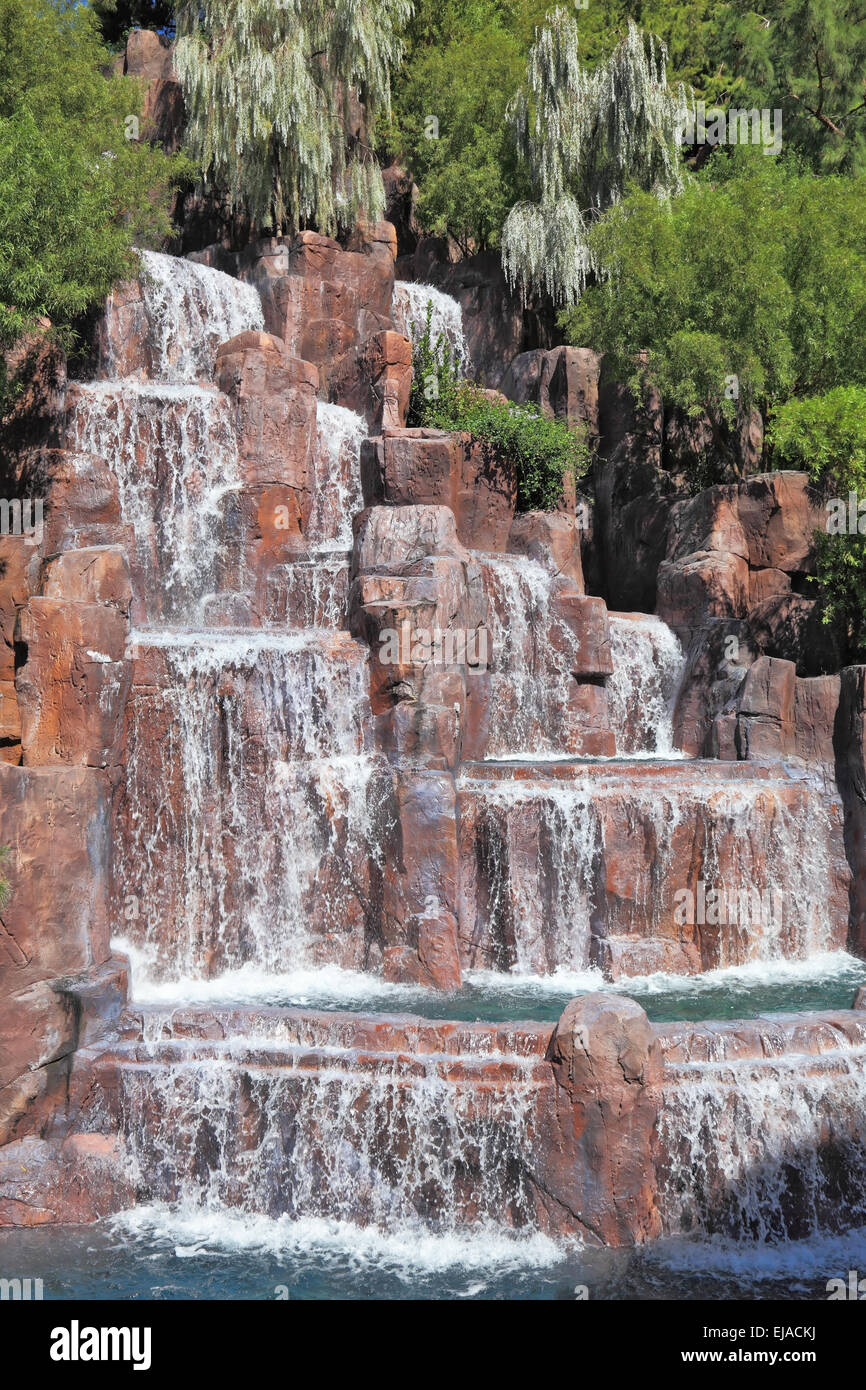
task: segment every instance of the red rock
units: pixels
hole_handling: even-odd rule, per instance
[[[437,430],[386,430],[380,447],[367,455],[367,477],[365,485],[370,500],[382,500],[393,506],[439,505],[450,507],[455,517],[458,535],[463,544],[481,550],[505,552],[514,516],[517,497],[517,479],[513,468],[497,458],[487,446],[479,442],[472,443],[469,437]],[[382,469],[377,479],[373,470],[376,462]]]
[[[19,613],[15,641],[26,646],[26,659],[16,672],[16,686],[21,723],[23,762],[29,766],[60,762],[104,768],[118,761],[123,712],[129,677],[124,657],[128,626],[126,616],[111,606],[35,596]]]
[[[513,553],[526,555],[542,564],[550,573],[561,575],[572,583],[578,594],[585,594],[581,554],[581,528],[576,518],[560,512],[555,513],[535,511],[516,515],[509,533],[508,550]]]
[[[556,1026],[549,1053],[556,1082],[555,1122],[559,1143],[551,1142],[552,1134],[539,1148],[537,1169],[543,1190],[572,1213],[576,1225],[592,1242],[613,1245],[639,1243],[660,1234],[661,1222],[655,1196],[652,1144],[658,1113],[663,1067],[661,1048],[643,1010],[634,1001],[614,998],[609,995],[588,995],[570,1002]]]

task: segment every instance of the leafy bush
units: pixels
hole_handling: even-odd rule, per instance
[[[816,397],[792,400],[775,410],[770,427],[770,439],[775,452],[775,462],[806,470],[826,495],[837,500],[848,522],[848,497],[852,492],[858,500],[866,499],[866,388],[845,386]],[[818,552],[816,577],[824,624],[839,627],[851,661],[866,657],[866,537],[857,526],[855,533],[824,531],[815,533]],[[860,524],[866,531],[866,516]]]
[[[518,510],[554,510],[559,504],[566,478],[579,479],[587,469],[589,456],[585,432],[543,415],[534,405],[519,405],[495,399],[473,384],[460,380],[449,345],[442,334],[432,339],[432,303],[428,303],[425,328],[413,347],[413,379],[409,418],[409,424],[470,433],[473,439],[488,444],[495,457],[514,464],[518,476]]]

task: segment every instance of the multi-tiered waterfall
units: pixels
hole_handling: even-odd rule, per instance
[[[354,516],[363,508],[360,459],[367,425],[343,405],[318,403],[308,517],[293,549],[271,563],[263,600],[244,540],[244,471],[230,399],[212,384],[218,345],[263,323],[255,291],[206,267],[147,253],[143,294],[150,336],[150,373],[76,386],[68,424],[75,447],[110,461],[133,548],[132,682],[125,723],[125,783],[118,801],[117,934],[132,953],[137,1020],[96,1056],[82,1109],[89,1127],[122,1134],[129,1188],[204,1244],[236,1208],[282,1232],[372,1224],[383,1241],[438,1241],[441,1261],[471,1259],[462,1238],[474,1232],[485,1261],[557,1261],[546,1234],[633,1238],[614,1210],[594,1226],[571,1187],[579,1162],[557,1126],[570,1073],[552,1071],[550,1025],[498,1022],[496,979],[530,978],[540,993],[578,971],[599,992],[639,974],[662,1019],[670,981],[701,971],[748,969],[839,950],[847,904],[838,805],[805,769],[684,759],[674,746],[672,711],[685,660],[675,633],[650,614],[613,614],[608,630],[612,669],[595,664],[573,698],[585,661],[559,577],[529,555],[476,550],[456,563],[479,572],[492,654],[486,680],[486,755],[451,768],[434,759],[421,786],[405,781],[405,753],[389,764],[378,741],[383,692],[371,688],[368,648],[347,630]],[[864,1040],[842,1012],[808,1034],[765,1020],[751,1049],[722,1025],[698,1025],[686,1040],[668,1023],[644,1036],[657,1118],[660,1195],[639,1218],[643,1234],[722,1231],[741,1239],[798,1236],[826,1226],[835,1161],[846,1164],[843,1226],[862,1222]],[[376,1013],[401,987],[393,961],[424,957],[427,930],[451,892],[456,947],[482,1022],[435,1022],[448,1009],[415,979],[402,982],[421,1018]],[[317,1003],[341,970],[369,980],[366,1015],[276,1007],[278,994],[303,1004],[284,977],[318,978]],[[466,362],[458,305],[427,286],[398,285],[394,309],[415,334],[432,298],[435,329]],[[396,833],[405,800],[432,798],[448,783],[454,801],[428,821],[430,845],[402,843]],[[606,708],[616,754],[575,757],[576,722]],[[371,571],[372,606],[398,602],[394,576]],[[441,853],[448,872],[425,874],[427,851]],[[423,905],[406,907],[418,862]],[[407,577],[433,584],[414,552]],[[806,1195],[797,1221],[788,1212],[799,1187]]]

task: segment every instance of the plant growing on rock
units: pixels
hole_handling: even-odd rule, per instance
[[[665,46],[629,23],[627,35],[593,71],[583,65],[578,58],[578,24],[566,9],[556,9],[540,31],[530,52],[525,84],[509,107],[508,116],[537,201],[516,203],[507,217],[502,234],[503,263],[512,284],[520,285],[525,297],[533,290],[545,292],[558,305],[576,304],[594,266],[590,229],[597,215],[622,199],[631,184],[658,194],[678,193],[683,185],[677,133],[685,118],[685,91],[676,96],[667,85]]]
[[[432,337],[432,303],[428,303],[425,328],[413,346],[413,378],[408,424],[465,432],[488,446],[499,459],[506,460],[516,468],[518,488],[518,510],[554,510],[560,503],[567,478],[577,481],[588,468],[589,451],[584,430],[544,416],[534,405],[517,405],[460,378],[449,346],[443,334]]]
[[[401,31],[411,12],[410,0],[204,0],[180,0],[177,6],[176,65],[189,114],[188,142],[206,181],[225,194],[232,211],[280,234],[311,225],[328,234],[363,218],[377,221],[385,208],[381,173],[372,149],[377,115],[390,108],[390,74],[403,55]],[[360,131],[347,142],[356,92],[364,99],[364,117]]]
[[[0,910],[8,903],[11,889],[10,885],[3,872],[3,867],[8,860],[10,853],[10,847],[7,845],[0,845]]]
[[[818,585],[823,623],[839,627],[847,646],[847,661],[862,660],[866,654],[866,515],[860,516],[860,501],[866,502],[866,390],[863,386],[839,387],[821,396],[790,400],[773,412],[769,433],[777,464],[806,470],[832,503],[828,508],[828,530],[816,532],[817,562],[815,581]]]

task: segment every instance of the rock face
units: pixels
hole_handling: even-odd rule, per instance
[[[690,501],[675,503],[670,512],[666,560],[659,566],[657,611],[675,630],[689,653],[688,671],[681,691],[675,723],[682,747],[688,751],[731,757],[734,728],[732,718],[746,669],[761,654],[778,665],[791,665],[800,689],[800,679],[815,681],[833,660],[832,641],[821,622],[816,600],[801,592],[814,568],[814,531],[823,527],[827,514],[804,473],[780,472],[756,476],[740,484],[710,487]],[[808,757],[809,738],[806,727],[814,716],[806,711],[820,690],[822,703],[833,697],[819,685],[803,686],[798,703],[802,733],[800,750],[793,735],[784,740],[785,751]],[[828,753],[828,716],[832,727],[831,711],[822,719],[821,747]]]
[[[418,504],[448,506],[455,516],[458,536],[464,544],[478,550],[506,551],[517,500],[517,478],[513,469],[499,461],[482,442],[473,442],[469,436],[428,429],[387,430],[366,446],[364,465],[365,497],[369,505],[380,502],[396,507]]]
[[[321,398],[363,413],[372,429],[405,424],[411,378],[411,346],[395,330],[391,314],[395,275],[396,235],[390,223],[380,223],[355,233],[344,250],[336,240],[306,231],[293,240],[274,238],[254,243],[239,261],[240,276],[255,285],[262,297],[266,329],[284,341],[288,352],[318,367]]]
[[[521,403],[532,403],[538,405],[543,414],[562,420],[580,421],[586,424],[590,437],[597,437],[599,432],[599,394],[600,358],[589,349],[564,347],[537,349],[518,355],[511,363],[500,384],[500,389],[508,399]]]

